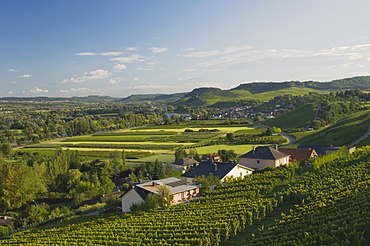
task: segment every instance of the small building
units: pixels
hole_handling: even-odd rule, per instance
[[[302,149],[308,149],[310,148],[315,150],[317,154],[321,156],[325,155],[325,149],[330,147],[332,146],[326,145],[305,145],[299,144],[297,148]]]
[[[182,179],[188,182],[192,182],[195,177],[204,175],[207,176],[212,173],[216,177],[220,178],[222,182],[229,178],[238,178],[238,177],[242,178],[252,174],[254,170],[251,168],[243,166],[239,164],[233,162],[225,163],[221,162],[217,162],[203,161],[199,165],[185,173],[181,175]]]
[[[197,185],[191,184],[183,180],[173,177],[157,180],[147,180],[137,184],[121,196],[122,202],[122,212],[131,212],[130,208],[132,204],[136,204],[141,202],[145,200],[148,194],[158,194],[158,188],[162,185],[166,186],[170,191],[171,195],[173,195],[173,199],[170,205],[174,205],[182,203],[187,202],[191,199],[199,195],[199,188]]]
[[[0,216],[0,226],[6,226],[11,223],[15,221],[16,219],[12,217],[8,216]]]
[[[290,155],[290,162],[295,161],[293,160],[300,162],[298,161],[306,160],[318,156],[317,152],[313,149],[309,148],[308,149],[290,148],[278,148],[279,151],[284,153]]]
[[[183,172],[192,168],[198,165],[199,163],[198,161],[191,157],[189,158],[182,158],[178,160],[177,160],[172,164],[172,168],[176,171],[183,171]]]
[[[247,153],[239,157],[240,163],[241,165],[254,169],[261,169],[265,168],[269,166],[275,168],[281,165],[285,165],[289,163],[289,159],[290,155],[279,151],[277,148],[273,148],[266,146],[260,146],[256,148],[254,146],[253,149]]]
[[[105,194],[100,196],[94,197],[88,200],[82,202],[81,204],[82,206],[87,205],[93,205],[97,203],[104,203],[110,198],[115,195],[121,195],[125,192],[121,191],[115,191],[117,192],[108,193],[110,194]]]
[[[202,158],[202,161],[219,162],[223,161],[222,160],[221,156],[220,156],[216,153],[211,153],[206,155],[205,154]]]

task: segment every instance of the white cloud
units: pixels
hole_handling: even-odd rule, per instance
[[[276,59],[299,59],[300,64],[306,64],[305,62],[311,64],[313,59],[316,61],[323,60],[329,61],[333,64],[343,63],[343,61],[363,60],[370,56],[370,44],[363,45],[345,46],[334,47],[329,49],[315,50],[306,51],[308,50],[286,49],[247,49],[247,46],[233,47],[228,48],[221,52],[217,51],[200,52],[184,55],[186,57],[207,57],[224,54],[216,59],[201,62],[196,65],[203,67],[216,67],[216,71],[224,70],[235,66],[234,65],[248,62],[263,61],[270,61],[278,64],[280,62]],[[239,49],[242,51],[242,47],[246,49],[242,52],[233,52]]]
[[[110,84],[117,84],[121,81],[124,81],[126,79],[122,78],[114,78],[112,79],[111,79],[107,82]]]
[[[13,91],[9,91],[8,94],[13,94],[14,92]]]
[[[127,47],[126,50],[129,51],[134,51],[138,50],[138,47]]]
[[[208,57],[218,55],[222,55],[234,52],[243,50],[247,50],[252,49],[252,46],[248,45],[243,45],[245,46],[235,46],[229,47],[224,50],[220,51],[221,50],[216,50],[197,52],[192,53],[184,55],[182,56],[186,57],[198,57],[196,58]]]
[[[28,91],[23,90],[23,93],[28,94],[33,94],[46,93],[50,91],[46,89],[46,90],[41,89],[37,87],[34,88]]]
[[[194,68],[189,68],[191,69],[186,69],[183,71],[188,72],[193,72],[198,70]]]
[[[183,50],[187,51],[191,51],[196,49],[194,48],[187,48]]]
[[[84,75],[80,76],[75,75],[69,79],[66,79],[61,82],[61,84],[68,83],[78,83],[85,82],[89,80],[98,79],[103,79],[109,76],[111,73],[105,70],[101,69],[97,69],[89,72],[85,72]]]
[[[134,81],[139,81],[139,79],[140,78],[136,77],[135,76]]]
[[[124,64],[116,64],[116,66],[115,64],[113,68],[117,70],[123,70],[127,68]]]
[[[20,75],[16,77],[23,78],[28,78],[33,76],[29,74],[22,74],[24,75]]]
[[[163,53],[169,50],[167,49],[169,48],[154,47],[150,47],[152,48],[147,48],[153,52],[151,53]]]
[[[93,89],[87,88],[72,88],[69,90],[60,90],[60,92],[65,93],[92,93],[100,92],[100,90]]]
[[[82,56],[93,56],[97,55],[106,56],[118,56],[124,54],[124,52],[109,52],[95,53],[89,52],[85,52],[83,53],[75,53],[75,55]]]
[[[112,58],[109,60],[116,61],[117,61],[121,63],[126,63],[135,62],[144,61],[144,57],[141,55],[137,54],[133,54],[127,57],[122,57]]]
[[[134,70],[141,71],[151,71],[155,69],[151,67],[147,67],[149,68],[137,68]]]
[[[17,72],[17,70],[13,69],[9,69],[6,71],[13,72]]]

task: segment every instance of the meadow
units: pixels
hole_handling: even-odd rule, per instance
[[[58,147],[65,149],[78,150],[82,156],[88,159],[104,159],[109,158],[111,151],[120,151],[125,150],[128,164],[134,164],[146,162],[153,162],[157,159],[161,162],[174,162],[174,153],[177,148],[182,147],[188,151],[193,148],[200,154],[216,153],[220,149],[234,150],[239,155],[243,154],[252,149],[252,145],[248,144],[243,144],[239,145],[233,144],[216,144],[221,137],[225,137],[227,133],[234,133],[235,135],[246,134],[259,134],[265,130],[261,128],[257,128],[249,123],[236,124],[232,125],[224,125],[224,120],[208,120],[206,121],[198,121],[192,124],[191,122],[185,125],[166,125],[154,126],[154,125],[100,133],[89,135],[72,137],[59,142],[46,142],[25,146],[21,151],[38,152],[44,152],[52,155],[54,149]]]

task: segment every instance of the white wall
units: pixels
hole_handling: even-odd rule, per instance
[[[134,189],[132,189],[130,190],[122,196],[122,212],[131,212],[130,208],[132,204],[142,202],[143,200],[137,193]]]
[[[288,164],[289,162],[289,157],[287,157],[277,160],[270,160],[258,159],[244,158],[240,158],[240,163],[241,165],[255,169],[262,169],[267,167],[270,166],[274,168],[275,168],[281,165]],[[259,160],[259,164],[258,162]]]
[[[235,178],[248,176],[252,174],[253,172],[253,171],[248,169],[243,166],[238,164],[238,165],[231,170],[226,176],[226,177],[230,177]],[[224,178],[223,180],[220,181],[224,181]]]

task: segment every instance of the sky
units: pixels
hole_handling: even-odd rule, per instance
[[[134,94],[142,94],[187,92],[200,87],[215,87],[223,89],[230,89],[244,83],[259,82],[306,81],[310,80],[324,82],[342,78],[370,75],[370,0],[258,0],[189,0],[185,1],[163,0],[67,0],[60,1],[40,0],[0,0],[0,97],[24,97],[43,96],[56,97],[98,95],[122,98]]]

